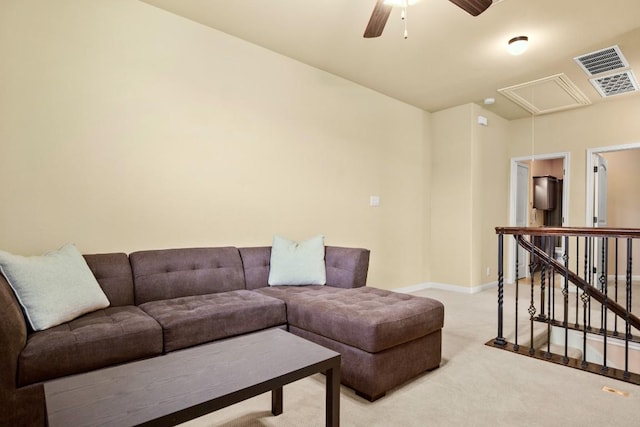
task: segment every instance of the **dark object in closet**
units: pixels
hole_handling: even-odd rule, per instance
[[[556,205],[556,198],[558,179],[555,177],[547,175],[548,176],[533,176],[533,183],[534,190],[533,207],[542,210],[553,210]]]

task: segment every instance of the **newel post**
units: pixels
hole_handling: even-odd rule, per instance
[[[503,347],[506,345],[506,341],[503,335],[503,312],[504,278],[503,256],[504,234],[499,231],[498,238],[498,331],[496,339],[494,341],[494,345]]]

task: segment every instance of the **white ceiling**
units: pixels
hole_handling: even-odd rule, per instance
[[[617,44],[638,78],[640,74],[640,0],[498,0],[482,14],[474,18],[447,0],[422,0],[408,9],[408,40],[403,38],[404,27],[398,10],[393,11],[381,38],[366,39],[361,37],[377,0],[142,0],[147,3],[290,57],[431,112],[471,102],[482,103],[485,98],[492,97],[497,101],[487,108],[509,120],[531,115],[497,90],[563,73],[592,103],[612,102],[623,97],[637,96],[639,92],[603,99],[590,83],[587,76],[575,62],[574,57]],[[507,40],[518,35],[528,35],[530,42],[529,50],[521,56],[511,56],[506,51]]]

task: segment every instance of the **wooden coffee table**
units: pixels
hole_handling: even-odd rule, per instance
[[[272,391],[272,413],[279,416],[283,409],[283,386],[287,384],[319,372],[326,373],[326,426],[338,426],[340,415],[340,354],[279,329],[271,329],[169,353],[165,355],[50,381],[44,384],[49,426],[86,426],[175,425],[203,415],[268,391]]]

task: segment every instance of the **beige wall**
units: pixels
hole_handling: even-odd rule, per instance
[[[472,214],[474,221],[473,225],[476,232],[476,243],[473,254],[472,275],[469,285],[473,287],[497,281],[497,236],[494,228],[508,223],[509,165],[507,153],[509,141],[508,136],[509,122],[475,105],[475,117],[479,114],[488,117],[489,123],[488,127],[478,126],[474,127],[476,135],[474,146],[476,150],[477,166],[477,179],[473,179],[474,193],[477,197]]]
[[[640,149],[627,150],[601,153],[607,162],[607,225],[611,227],[634,228],[640,228],[640,167]],[[626,264],[627,252],[625,239],[619,239],[618,244],[618,276],[624,277],[626,273]],[[640,242],[634,240],[632,248],[632,273],[637,280],[640,273],[640,266],[638,262],[640,258]],[[615,240],[610,240],[609,245],[609,265],[608,275],[615,275]]]
[[[558,113],[536,117],[534,133],[534,154],[544,154],[564,152],[570,152],[569,180],[570,184],[568,226],[585,226],[586,149],[630,144],[640,142],[640,126],[637,119],[637,113],[640,109],[640,96],[623,96],[599,104]],[[511,121],[509,131],[509,157],[531,156],[532,152],[531,135],[531,118]]]
[[[607,173],[607,204],[608,208],[607,217],[608,226],[617,227],[640,228],[640,149],[627,150],[602,153],[603,157],[607,160],[608,164]],[[638,139],[640,143],[640,134]]]
[[[431,270],[430,280],[437,283],[467,287],[474,287],[497,280],[497,240],[494,227],[504,224],[507,220],[508,170],[507,147],[509,122],[474,104],[468,104],[432,114],[432,140],[431,195],[430,199],[431,213]],[[490,124],[485,127],[477,124],[478,114],[488,118]]]
[[[640,109],[640,96],[621,96],[605,102],[587,107],[535,118],[534,143],[535,154],[543,154],[563,152],[570,152],[569,177],[570,182],[569,199],[569,217],[567,225],[581,227],[586,225],[586,158],[587,150],[640,143],[640,126],[637,119],[637,113]],[[531,119],[522,119],[511,122],[510,133],[509,157],[531,156]],[[611,206],[616,203],[615,198],[616,176],[608,186],[614,198],[609,200]],[[629,176],[629,181],[634,181],[637,188],[637,177]],[[634,266],[633,274],[637,275],[638,268]],[[605,156],[612,155],[607,152]]]
[[[34,1],[6,0],[0,3],[0,182],[0,249],[35,255],[73,240],[84,253],[187,246],[268,245],[276,233],[298,240],[323,233],[328,244],[371,248],[370,285],[392,288],[435,282],[470,288],[496,280],[497,259],[495,226],[508,224],[508,158],[531,155],[531,120],[506,121],[473,103],[430,114],[337,77],[134,0],[85,1],[81,0]],[[640,130],[633,112],[640,110],[640,97],[621,98],[595,106],[535,118],[535,153],[571,152],[570,225],[584,225],[585,149],[640,141]],[[476,124],[478,113],[490,118],[488,128]],[[381,207],[369,207],[370,195],[381,196]]]
[[[72,241],[85,253],[172,247],[230,245],[269,245],[275,232],[297,240],[324,233],[327,244],[371,248],[370,285],[391,288],[424,282],[425,207],[430,114],[334,76],[137,1],[129,0],[89,1],[78,0],[36,1],[11,0],[0,3],[0,182],[0,247],[19,254],[37,254]],[[380,208],[369,207],[369,195],[381,196]]]
[[[431,149],[431,195],[430,199],[431,221],[431,243],[430,247],[431,269],[430,280],[438,283],[468,285],[471,274],[470,239],[472,228],[470,213],[472,205],[471,188],[471,176],[472,150],[471,152],[473,106],[469,104],[437,112],[432,114],[432,139],[434,143]]]

